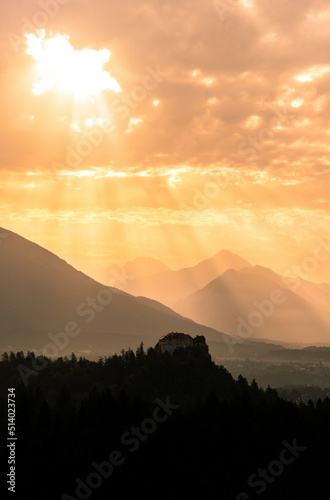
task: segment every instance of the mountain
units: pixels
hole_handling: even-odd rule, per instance
[[[270,269],[260,266],[255,266],[254,269],[256,273],[269,279],[282,286],[284,285],[287,288],[314,305],[319,308],[324,309],[328,308],[330,304],[330,284],[317,284],[298,277],[281,276]],[[249,272],[249,269],[243,269],[242,272]]]
[[[250,265],[247,261],[227,250],[222,250],[213,257],[205,260],[195,266],[189,267],[174,271],[167,271],[150,276],[139,277],[134,279],[127,279],[123,289],[131,295],[148,297],[159,301],[171,307],[180,299],[198,290],[230,268],[238,270]]]
[[[158,273],[171,270],[169,267],[157,259],[149,257],[138,257],[132,261],[127,262],[123,267],[127,274],[135,277],[148,276]]]
[[[256,266],[238,270],[231,270],[227,271],[203,288],[179,301],[174,307],[176,311],[193,319],[236,336],[247,338],[269,339],[274,341],[307,343],[329,342],[330,324],[329,314],[330,294],[329,288],[324,285],[318,285],[301,279],[282,277],[271,270],[260,266]]]
[[[161,304],[147,298],[136,298],[115,288],[102,285],[80,272],[52,253],[10,231],[0,229],[1,238],[0,253],[0,349],[39,350],[49,343],[61,346],[66,342],[65,350],[107,353],[130,347],[134,348],[141,340],[148,341],[149,345],[154,345],[158,337],[170,331],[182,331],[195,335],[204,335],[208,339],[223,341],[223,335],[213,329],[196,324],[191,320],[183,317]]]
[[[160,261],[156,259],[147,257],[140,257],[128,262],[124,266],[120,266],[117,264],[112,264],[104,271],[99,271],[98,273],[94,273],[97,280],[103,284],[117,287],[121,289],[125,289],[127,282],[140,277],[152,276],[151,275],[167,271],[171,271],[171,269]]]

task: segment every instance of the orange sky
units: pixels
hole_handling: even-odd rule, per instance
[[[95,2],[84,0],[12,0],[1,5],[0,76],[1,105],[0,126],[1,153],[0,162],[0,225],[39,243],[85,271],[105,267],[112,261],[122,262],[140,255],[151,255],[174,267],[192,264],[226,247],[255,264],[267,265],[282,273],[313,255],[320,238],[329,238],[329,188],[330,22],[330,6],[326,0],[225,0],[221,2],[193,0],[160,1],[102,0]],[[50,75],[28,52],[26,33],[37,35],[37,29],[45,29],[45,40],[57,34],[68,35],[72,49],[107,49],[111,54],[103,69],[120,86],[121,92],[106,89],[93,96],[79,96],[79,87],[65,89],[56,83],[52,89],[36,95],[33,91],[35,83]],[[314,281],[330,281],[330,257],[307,277]],[[86,83],[92,71],[80,78]]]

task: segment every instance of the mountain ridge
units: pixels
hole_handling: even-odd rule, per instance
[[[244,332],[242,325],[245,324],[245,331],[251,333],[251,337],[276,341],[309,343],[318,342],[325,342],[329,340],[330,325],[326,307],[330,301],[330,294],[319,285],[302,280],[288,277],[282,277],[270,269],[260,266],[252,266],[237,270],[229,270],[210,282],[206,286],[178,301],[172,308],[177,311],[215,328],[221,328],[232,335],[237,335]],[[287,283],[295,283],[291,290]],[[271,297],[279,296],[271,304]]]
[[[1,233],[7,235],[2,240],[0,247],[0,349],[5,350],[9,344],[18,349],[39,349],[49,343],[50,333],[53,337],[64,331],[69,322],[75,323],[81,332],[76,338],[71,338],[69,348],[113,351],[110,337],[121,335],[122,347],[126,346],[125,336],[132,338],[136,336],[139,340],[154,339],[170,331],[185,331],[194,335],[200,334],[222,343],[224,334],[212,328],[200,325],[161,304],[147,298],[136,298],[124,291],[111,287],[104,286],[78,270],[56,255],[40,246],[12,232],[3,229]]]
[[[236,268],[249,267],[251,264],[244,259],[228,250],[221,250],[212,257],[204,260],[195,265],[182,268],[178,270],[161,272],[148,277],[136,278],[132,280],[128,280],[124,289],[129,293],[136,296],[142,296],[154,299],[170,307],[171,307],[181,298],[199,289],[213,279],[217,277],[226,270],[232,268]]]

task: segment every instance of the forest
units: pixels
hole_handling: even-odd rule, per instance
[[[16,453],[15,457],[16,499],[109,499],[120,494],[121,499],[130,497],[183,499],[198,495],[205,499],[222,499],[245,500],[258,498],[271,499],[324,499],[329,491],[328,482],[330,431],[330,398],[298,404],[282,399],[272,387],[262,390],[254,380],[250,384],[241,375],[235,380],[225,368],[214,363],[209,355],[195,348],[177,349],[172,356],[150,348],[145,350],[142,343],[136,351],[129,350],[94,361],[73,355],[53,360],[38,357],[32,352],[4,353],[0,363],[1,400],[0,404],[1,442],[7,441],[7,396],[9,388],[14,388],[16,396]],[[32,367],[44,367],[38,371]]]

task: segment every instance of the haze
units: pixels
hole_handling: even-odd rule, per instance
[[[329,216],[329,65],[329,4],[323,0],[287,1],[255,0],[235,2],[224,13],[219,10],[219,2],[190,0],[134,2],[130,0],[98,1],[98,7],[85,0],[54,3],[49,15],[33,0],[15,0],[1,5],[1,44],[0,87],[2,99],[0,122],[1,157],[0,164],[0,213],[3,226],[49,249],[90,274],[112,262],[123,263],[138,256],[151,256],[174,268],[195,264],[225,248],[256,264],[267,266],[282,274],[312,256],[321,239],[328,238]],[[40,28],[49,37],[60,35],[67,38],[73,51],[89,50],[105,55],[103,70],[113,84],[101,87],[97,97],[81,99],[77,82],[65,90],[46,84],[47,91],[37,94],[32,91],[40,73],[40,63],[28,54],[25,34],[40,36]],[[324,259],[306,278],[316,282],[330,282],[330,260]]]

